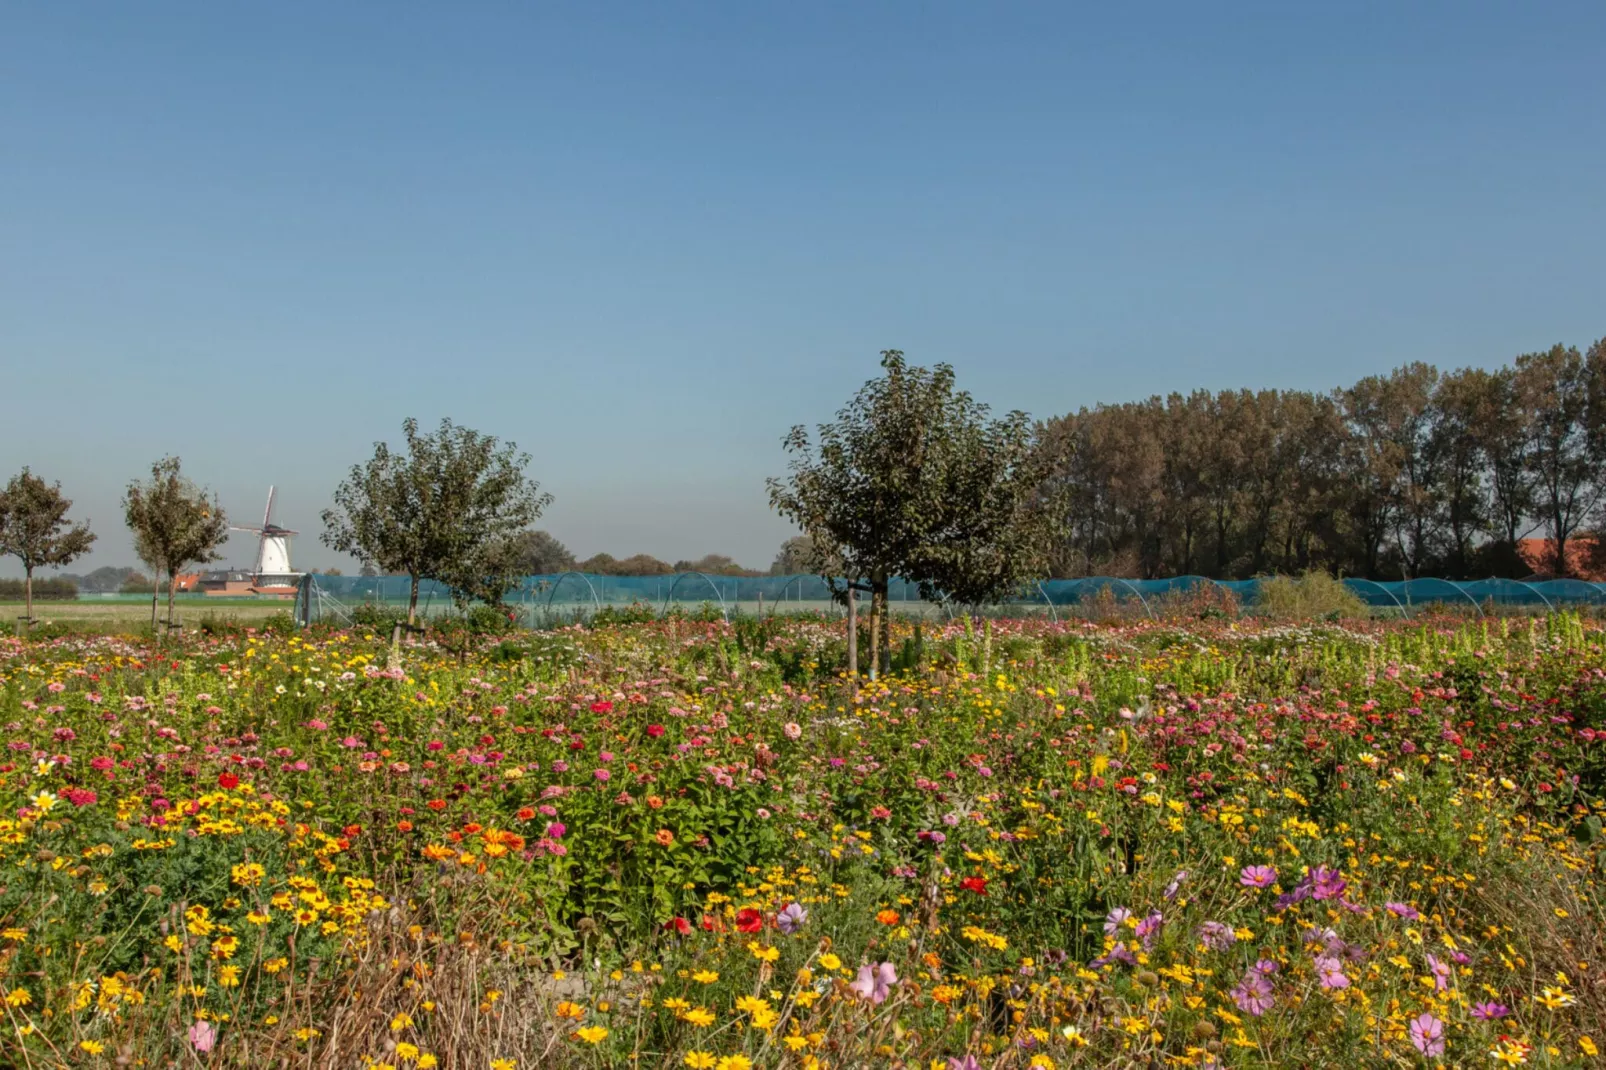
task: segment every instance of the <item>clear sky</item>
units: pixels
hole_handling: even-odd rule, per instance
[[[0,467],[60,479],[103,536],[87,567],[133,562],[117,504],[123,485],[171,452],[238,517],[256,522],[269,483],[280,486],[279,522],[300,529],[298,565],[337,563],[317,542],[318,514],[342,473],[411,414],[430,425],[443,416],[518,442],[556,501],[543,523],[579,553],[725,554],[764,567],[788,528],[767,511],[763,477],[783,472],[785,428],[828,418],[894,346],[920,364],[947,360],[981,400],[1045,417],[1084,405],[1199,387],[1331,387],[1409,360],[1489,366],[1560,340],[1582,345],[1606,332],[1606,3],[837,3],[342,3],[16,3],[0,19]],[[236,539],[229,558],[245,564],[254,548]]]

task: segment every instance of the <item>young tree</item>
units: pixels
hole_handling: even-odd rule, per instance
[[[987,408],[955,388],[952,368],[942,363],[930,369],[908,365],[898,350],[882,353],[883,375],[866,383],[832,423],[819,426],[817,446],[802,426],[794,427],[783,442],[792,457],[789,478],[768,480],[771,506],[810,536],[820,562],[836,559],[843,565],[841,580],[867,583],[871,592],[871,665],[876,665],[887,638],[886,605],[890,578],[899,574],[920,584],[923,598],[943,591],[962,601],[982,601],[1007,594],[1046,564],[1053,511],[1039,490],[1045,484],[1043,466],[1025,415],[1015,412],[1000,421],[989,421]]]
[[[87,551],[96,538],[86,523],[74,524],[65,517],[73,502],[63,496],[59,484],[48,484],[25,468],[0,491],[0,556],[17,556],[25,569],[25,612],[27,620],[32,621],[33,575],[37,567],[59,567],[69,563]]]
[[[389,573],[408,574],[410,581],[408,624],[415,623],[419,581],[428,577],[448,584],[457,595],[498,601],[518,579],[517,557],[507,551],[514,537],[533,523],[553,498],[524,474],[530,458],[515,446],[443,419],[435,434],[419,434],[417,420],[404,420],[405,453],[393,452],[385,442],[376,443],[373,458],[353,467],[334,493],[335,507],[322,512],[324,544]]]
[[[1529,425],[1531,437],[1530,464],[1537,490],[1536,503],[1544,524],[1552,574],[1562,578],[1571,574],[1566,544],[1593,509],[1599,490],[1594,477],[1599,451],[1592,449],[1590,366],[1576,348],[1557,345],[1545,352],[1522,355],[1516,361],[1515,384],[1519,399],[1531,418]]]
[[[126,522],[134,537],[138,557],[168,579],[167,622],[171,627],[178,574],[187,566],[219,560],[218,549],[228,536],[226,516],[215,498],[182,475],[178,457],[166,457],[152,465],[150,480],[130,482],[124,500]],[[153,633],[157,624],[156,596],[153,592],[152,615]]]

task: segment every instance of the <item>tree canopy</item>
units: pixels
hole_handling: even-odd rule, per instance
[[[448,584],[459,600],[499,601],[521,576],[516,538],[539,517],[552,498],[524,473],[531,459],[514,445],[443,419],[435,433],[420,433],[415,419],[404,420],[405,451],[397,452],[379,441],[367,463],[353,466],[334,494],[334,507],[323,511],[323,544],[387,573],[409,575],[411,582],[407,621],[415,622],[419,580],[429,578]]]
[[[215,497],[182,475],[180,458],[168,456],[152,464],[150,480],[130,482],[124,498],[125,520],[134,537],[137,556],[168,579],[168,624],[172,625],[174,597],[178,574],[187,566],[220,560],[219,548],[228,537],[227,518]],[[153,629],[155,625],[155,598],[153,594]]]
[[[803,426],[794,427],[783,442],[792,458],[788,477],[768,480],[771,506],[809,536],[814,564],[840,563],[845,580],[866,583],[871,589],[871,660],[876,662],[889,580],[896,575],[918,583],[924,598],[950,596],[970,604],[1006,598],[1045,565],[1063,514],[1052,506],[1058,489],[1047,480],[1051,455],[1039,449],[1026,414],[1015,412],[993,420],[987,407],[956,388],[953,368],[943,363],[928,369],[908,364],[899,350],[883,351],[881,376],[866,383],[830,423],[819,426],[813,441]]]
[[[40,567],[61,567],[87,552],[97,538],[86,523],[74,523],[66,517],[73,503],[63,495],[59,483],[48,484],[25,467],[0,492],[0,556],[16,556],[25,570],[25,613],[30,620],[32,613],[34,571]]]

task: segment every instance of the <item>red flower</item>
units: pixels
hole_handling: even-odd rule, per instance
[[[745,933],[752,933],[760,931],[763,926],[763,916],[758,910],[751,908],[743,908],[737,912],[736,926],[738,931]]]
[[[528,821],[533,819],[536,815],[536,810],[532,807],[526,806],[519,809],[516,814],[517,818],[522,821]]]
[[[240,781],[239,777],[235,774],[231,772],[220,773],[217,779],[218,785],[226,790],[233,790],[239,785]]]
[[[660,738],[664,733],[665,729],[663,725],[659,724],[650,724],[647,728],[648,735],[653,738]]]
[[[692,931],[692,926],[687,920],[681,917],[675,917],[662,924],[665,931],[673,932],[680,935],[689,935]]]
[[[701,921],[702,928],[706,931],[723,931],[724,927],[723,923],[720,919],[708,914],[703,914]]]
[[[611,712],[613,708],[612,702],[605,700],[600,700],[591,704],[590,708],[591,712],[599,714],[605,714]]]
[[[986,888],[988,881],[986,878],[978,877],[969,877],[961,880],[961,886],[965,889],[982,896],[988,895]]]

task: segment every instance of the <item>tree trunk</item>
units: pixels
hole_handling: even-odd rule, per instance
[[[32,573],[34,567],[30,564],[25,567],[25,622],[30,628],[33,622],[32,613]]]
[[[407,621],[409,628],[415,624],[416,614],[416,607],[419,591],[419,576],[415,574],[410,577],[410,594]]]
[[[880,619],[879,615],[881,608],[880,599],[873,590],[870,607],[869,630],[870,645],[869,654],[869,676],[872,681],[876,680],[879,661],[880,643]]]
[[[167,617],[166,626],[170,632],[174,623],[174,601],[177,585],[177,574],[175,570],[169,574],[169,587],[167,601]]]
[[[160,644],[159,617],[159,589],[155,583],[155,575],[151,579],[152,591],[151,614],[151,625],[154,641]]]
[[[847,625],[847,645],[848,673],[850,677],[856,684],[858,667],[857,660],[857,592],[851,585],[851,581],[846,593]]]

